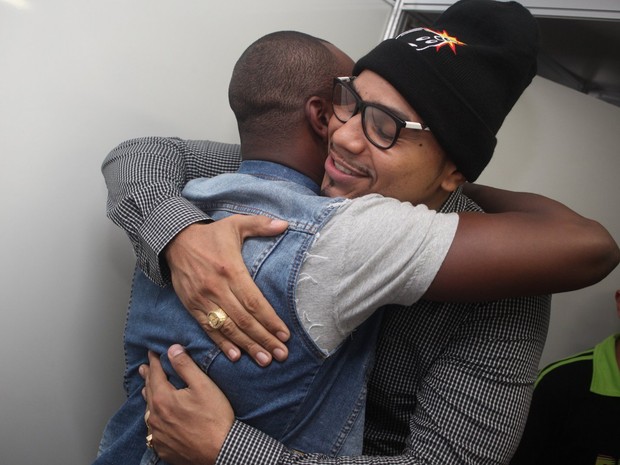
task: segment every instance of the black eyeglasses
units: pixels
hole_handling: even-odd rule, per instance
[[[381,149],[390,149],[396,142],[402,128],[430,131],[429,127],[418,122],[405,121],[379,105],[364,102],[350,84],[356,77],[335,77],[334,82],[332,101],[334,114],[339,121],[345,123],[358,113],[361,113],[363,131],[366,137],[372,144]]]

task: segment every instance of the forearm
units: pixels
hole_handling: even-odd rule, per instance
[[[575,290],[594,284],[602,279],[614,269],[620,259],[620,250],[608,231],[596,221],[583,217],[561,203],[536,194],[517,193],[480,186],[469,185],[464,191],[491,214],[460,213],[459,226],[449,253],[439,273],[425,297],[434,300],[491,300],[522,295],[540,295]]]
[[[597,221],[584,217],[561,203],[540,195],[529,193],[513,192],[478,185],[474,190],[474,199],[489,213],[515,214],[517,230],[530,235],[532,244],[539,242],[542,253],[548,253],[550,257],[557,251],[559,256],[561,250],[576,251],[572,258],[566,261],[565,266],[554,266],[553,271],[562,277],[562,269],[567,270],[572,267],[580,271],[571,276],[567,275],[563,284],[556,289],[541,289],[541,293],[547,293],[571,290],[593,284],[604,278],[620,261],[620,251],[615,241],[606,229]],[[541,228],[533,232],[533,227],[528,228],[528,224]]]
[[[208,218],[203,212],[181,197],[183,186],[191,179],[204,176],[211,176],[236,169],[239,162],[238,146],[204,141],[185,141],[174,138],[151,137],[130,140],[119,145],[104,160],[102,170],[108,189],[107,216],[126,232],[133,246],[141,268],[158,284],[165,284],[169,279],[167,268],[160,255],[165,246],[182,229],[191,224]]]
[[[498,213],[521,212],[532,214],[537,214],[543,216],[549,215],[560,218],[564,217],[573,221],[580,219],[588,221],[588,220],[561,203],[541,195],[527,192],[516,192],[483,185],[467,183],[463,185],[463,193],[473,200],[487,213]]]
[[[347,456],[333,457],[317,454],[310,454],[300,453],[287,448],[278,441],[243,423],[236,421],[231,430],[217,458],[216,465],[349,465],[430,465],[420,461],[411,455],[388,456],[359,456],[353,457]]]

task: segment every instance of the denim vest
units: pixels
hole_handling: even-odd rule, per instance
[[[111,433],[101,441],[102,458],[108,448],[114,449],[117,443],[143,444],[146,431],[143,426],[144,405],[140,393],[143,382],[136,369],[147,360],[147,348],[163,355],[162,363],[172,383],[180,387],[184,385],[171,368],[165,352],[172,343],[182,343],[195,361],[226,394],[238,419],[274,437],[295,450],[333,455],[360,455],[362,449],[366,380],[373,358],[380,317],[376,314],[362,325],[329,356],[316,346],[303,327],[296,312],[296,283],[305,255],[323,226],[334,214],[342,200],[317,196],[317,186],[305,176],[284,166],[268,162],[245,161],[238,173],[189,182],[183,194],[216,220],[235,214],[257,214],[288,220],[288,231],[276,237],[252,238],[245,241],[242,252],[247,267],[258,286],[290,330],[289,357],[284,363],[275,362],[263,369],[245,355],[236,363],[230,362],[185,309],[170,286],[161,289],[138,270],[135,275],[125,337],[127,363],[126,384],[129,399],[110,423]],[[156,457],[149,449],[141,463],[156,463]],[[140,431],[119,433],[121,428],[136,426]]]

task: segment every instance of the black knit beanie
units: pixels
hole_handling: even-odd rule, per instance
[[[416,28],[384,41],[356,63],[353,75],[358,75],[365,69],[374,71],[393,85],[427,124],[446,153],[470,182],[475,181],[490,160],[496,144],[496,135],[506,116],[536,73],[539,34],[537,23],[528,10],[518,3],[487,0],[460,0],[447,9],[430,28]]]

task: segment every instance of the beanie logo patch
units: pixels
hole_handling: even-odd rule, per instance
[[[446,31],[440,32],[426,28],[416,28],[402,33],[395,38],[406,42],[417,51],[421,51],[434,48],[438,52],[442,47],[447,46],[456,54],[456,46],[465,46],[466,44],[460,41],[455,37],[449,35]]]

